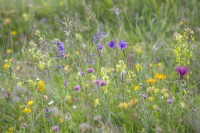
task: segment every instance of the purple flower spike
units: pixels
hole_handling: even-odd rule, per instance
[[[113,40],[109,42],[108,46],[111,48],[115,48],[116,46],[115,47],[115,42]]]
[[[80,89],[80,87],[81,86],[78,85],[74,86],[74,90],[77,91],[81,90]]]
[[[176,72],[182,76],[183,76],[188,73],[188,68],[186,67],[176,67]]]
[[[50,109],[46,108],[46,118],[50,117],[49,116],[49,110]]]
[[[57,132],[59,129],[59,127],[57,126],[53,126],[52,129],[52,131]]]
[[[122,51],[124,49],[127,48],[126,42],[123,40],[122,39],[119,43],[119,46]]]
[[[167,103],[170,104],[173,102],[173,99],[167,99]]]
[[[92,68],[88,68],[87,71],[89,73],[93,73],[94,71],[94,69]]]

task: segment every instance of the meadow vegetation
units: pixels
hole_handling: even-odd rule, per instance
[[[82,132],[87,133],[200,133],[200,71],[199,73],[200,63],[199,59],[200,51],[200,29],[199,25],[200,17],[200,2],[194,0],[101,0],[0,0],[0,88],[0,132],[5,133],[47,133],[51,132],[70,133]]]

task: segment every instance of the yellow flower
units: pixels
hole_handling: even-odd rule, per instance
[[[183,102],[180,102],[180,106],[183,108],[187,107],[185,106],[187,105]]]
[[[74,52],[78,55],[79,55],[79,52],[78,51]]]
[[[134,86],[134,89],[136,92],[139,88],[139,86]]]
[[[159,89],[154,89],[154,93],[156,94],[159,93]]]
[[[142,54],[142,48],[140,47],[138,47],[134,50],[140,55]]]
[[[135,68],[139,73],[140,71],[140,64],[136,64],[135,67]]]
[[[158,67],[162,66],[162,63],[160,62],[158,63],[157,64]]]
[[[64,67],[64,71],[69,72],[70,71],[70,67],[71,66],[67,65]]]
[[[3,22],[4,25],[7,25],[11,23],[11,19],[9,18],[5,18]]]
[[[94,103],[95,107],[99,105],[100,105],[99,100],[98,98],[94,100]]]
[[[62,123],[63,123],[64,120],[61,118],[59,118],[59,122]]]
[[[150,84],[155,82],[157,80],[150,78],[145,81]]]
[[[68,96],[67,95],[66,100],[67,103],[71,103],[72,101],[72,96]]]
[[[148,100],[149,102],[150,100],[150,102],[154,100],[154,98],[153,97],[149,97]]]
[[[3,67],[6,72],[9,68],[10,67],[8,63],[5,63]]]
[[[166,91],[164,94],[164,97],[168,97],[169,95]]]
[[[12,49],[7,49],[6,52],[7,54],[11,54],[12,53]]]
[[[32,106],[33,102],[34,104],[33,100],[29,100],[31,101],[28,101],[27,105],[30,106]]]
[[[157,79],[161,80],[166,78],[166,76],[167,75],[163,74],[156,73],[155,76]]]
[[[39,79],[38,86],[38,91],[43,92],[45,91],[45,85],[44,81],[40,80]]]
[[[129,105],[130,104],[126,103],[120,102],[122,103],[119,103],[118,107],[122,109],[125,108],[123,109],[127,109]]]
[[[158,105],[153,105],[153,108],[155,111],[158,107]]]
[[[129,106],[131,107],[135,105],[137,102],[138,104],[138,100],[139,99],[135,98],[131,100],[130,99]]]
[[[69,54],[64,55],[68,58],[72,55]]]
[[[24,108],[23,112],[26,113],[31,113],[33,111],[29,108]]]
[[[18,33],[15,31],[11,31],[11,35],[14,36]]]

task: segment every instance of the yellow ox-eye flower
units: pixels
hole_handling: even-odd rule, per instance
[[[131,107],[135,105],[137,102],[138,104],[138,99],[136,98],[133,99],[129,101],[129,106]]]
[[[150,78],[145,81],[150,84],[151,84],[155,82],[157,80]]]
[[[34,100],[29,100],[31,101],[28,101],[27,105],[30,106],[32,106],[34,102],[32,101]]]
[[[40,80],[39,79],[38,86],[38,91],[43,92],[45,91],[45,85],[44,81]]]
[[[31,113],[33,111],[29,108],[24,108],[23,112],[26,113]]]
[[[9,68],[10,67],[8,63],[5,63],[3,67],[6,72]]]
[[[127,109],[129,105],[130,104],[121,102],[118,106],[119,108],[124,109],[122,108]]]
[[[156,73],[155,75],[155,79],[156,78],[160,80],[165,79],[167,77],[165,76],[167,75],[163,74]]]

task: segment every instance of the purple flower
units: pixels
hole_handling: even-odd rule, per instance
[[[77,91],[81,90],[80,89],[80,87],[81,86],[78,85],[74,86],[74,90]]]
[[[100,86],[105,86],[106,84],[107,83],[103,80],[99,82]]]
[[[120,40],[122,41],[119,41],[119,46],[121,50],[122,48],[122,50],[126,48],[127,48],[126,42],[124,40]]]
[[[188,73],[188,68],[186,67],[176,67],[176,72],[182,76],[183,76]]]
[[[60,41],[57,41],[53,44],[56,44],[58,46],[58,50],[56,52],[56,59],[59,59],[61,57],[65,57],[64,44],[64,43]]]
[[[171,104],[173,101],[173,99],[167,99],[167,103]]]
[[[99,79],[96,79],[94,82],[95,85],[99,85],[100,81]]]
[[[94,69],[92,68],[88,68],[87,71],[89,73],[93,73],[94,71]]]
[[[102,50],[103,47],[101,43],[98,43],[98,50]]]
[[[49,110],[50,109],[46,108],[46,118],[50,117],[49,116]]]
[[[10,96],[10,92],[8,92],[8,96],[7,94],[8,98],[8,100],[11,100]]]
[[[59,129],[59,127],[57,126],[53,126],[52,129],[52,131],[57,132]]]
[[[115,48],[116,47],[115,44],[114,40],[113,40],[109,42],[108,45],[110,48]]]

